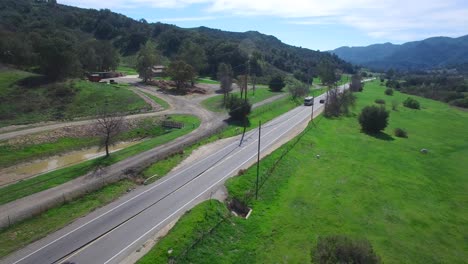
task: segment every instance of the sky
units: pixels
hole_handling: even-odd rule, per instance
[[[330,50],[343,46],[364,46],[377,43],[391,42],[397,44],[438,36],[456,37],[468,34],[468,0],[306,0],[117,0],[107,1],[85,0],[58,0],[59,4],[98,9],[107,8],[113,11],[138,20],[142,18],[149,22],[161,22],[175,25],[185,28],[204,26],[228,31],[243,32],[251,30],[274,36],[288,44],[320,51]]]

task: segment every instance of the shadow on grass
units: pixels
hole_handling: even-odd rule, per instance
[[[225,121],[230,125],[231,125],[239,127],[250,127],[251,125],[251,123],[249,119],[247,118],[243,120],[235,120],[231,118],[230,118],[226,120]]]
[[[383,132],[373,133],[362,131],[364,133],[368,135],[377,139],[378,139],[386,141],[394,141],[395,139],[391,136]]]

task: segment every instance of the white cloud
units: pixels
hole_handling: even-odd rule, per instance
[[[201,3],[205,8],[202,12],[210,15],[227,14],[232,14],[240,16],[270,16],[284,19],[286,23],[307,25],[328,24],[339,24],[354,27],[376,38],[401,39],[410,39],[414,36],[430,35],[434,32],[442,32],[448,36],[467,33],[465,28],[468,23],[468,2],[464,0],[383,0],[379,1],[371,0],[330,0],[326,1],[320,0],[121,0],[105,1],[83,0],[59,0],[60,3],[95,8],[139,8],[143,7],[164,8],[182,8]],[[190,18],[175,18],[171,21],[189,21]],[[210,16],[197,18],[203,20]]]

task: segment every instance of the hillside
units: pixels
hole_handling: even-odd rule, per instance
[[[65,69],[54,69],[64,72],[59,77],[77,75],[84,71],[90,71],[94,69],[89,67],[89,61],[107,61],[102,53],[112,49],[101,47],[110,44],[130,64],[135,61],[133,57],[148,40],[154,41],[160,53],[163,57],[162,62],[166,62],[180,57],[186,47],[201,49],[200,53],[205,67],[200,67],[199,74],[215,77],[218,64],[222,62],[231,64],[237,74],[244,74],[247,70],[246,63],[249,58],[254,58],[261,68],[256,75],[269,76],[280,73],[294,73],[299,77],[311,72],[316,75],[318,62],[325,61],[346,72],[353,72],[352,65],[343,61],[334,55],[296,47],[285,44],[276,38],[252,31],[241,33],[227,32],[203,27],[190,29],[184,29],[171,25],[160,23],[149,23],[143,19],[137,21],[120,14],[114,13],[109,10],[98,10],[78,8],[36,0],[5,0],[0,3],[0,62],[12,64],[46,74],[48,69],[44,62],[51,45],[63,52],[53,57],[61,63],[49,63],[66,65]],[[101,64],[93,70],[101,70],[116,69],[119,60]],[[91,55],[88,51],[90,46],[96,51]],[[108,57],[113,58],[111,53]]]
[[[364,47],[341,47],[330,52],[337,55],[344,60],[356,64],[360,64],[367,67],[380,70],[386,70],[392,68],[402,70],[422,70],[448,67],[468,62],[468,35],[457,38],[439,37],[429,38],[421,41],[409,42],[401,45],[397,45],[389,43],[372,45]]]

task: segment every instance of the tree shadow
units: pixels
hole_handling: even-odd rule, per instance
[[[17,85],[22,86],[28,88],[33,88],[45,85],[54,82],[50,80],[45,76],[41,75],[37,75],[35,76],[30,76],[20,80],[16,82]]]
[[[363,133],[367,134],[368,135],[377,139],[383,140],[386,141],[394,141],[395,139],[391,136],[383,132],[373,133],[371,133],[363,131]]]
[[[250,127],[251,125],[250,119],[246,118],[242,120],[238,120],[230,118],[226,120],[225,121],[230,125],[231,125],[239,127]]]

